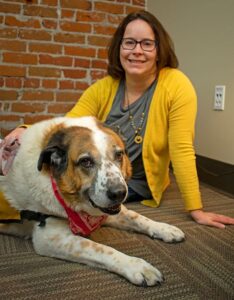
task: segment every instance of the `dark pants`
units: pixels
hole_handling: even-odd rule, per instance
[[[144,197],[134,191],[132,188],[128,186],[128,196],[126,202],[129,202],[140,201],[144,199]]]

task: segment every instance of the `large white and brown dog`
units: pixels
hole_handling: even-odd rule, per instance
[[[181,242],[184,238],[184,233],[179,229],[170,225],[153,221],[133,211],[129,210],[122,204],[125,200],[127,195],[127,188],[126,181],[131,174],[130,163],[126,154],[123,141],[115,132],[99,123],[93,117],[73,118],[65,118],[61,117],[40,122],[27,129],[23,135],[20,147],[9,173],[5,176],[0,176],[0,184],[11,205],[22,213],[23,222],[0,225],[0,232],[25,237],[32,237],[33,245],[38,254],[82,263],[103,268],[122,275],[135,285],[152,286],[163,282],[163,277],[159,270],[142,259],[126,255],[110,247],[97,243],[86,237],[94,230],[103,224],[127,230],[133,230],[167,242]]]

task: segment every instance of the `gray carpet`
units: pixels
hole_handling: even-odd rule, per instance
[[[155,220],[169,223],[180,227],[186,234],[185,242],[177,244],[167,244],[160,241],[154,240],[140,234],[124,232],[116,229],[103,227],[91,236],[94,240],[111,246],[127,254],[143,258],[157,267],[164,274],[166,281],[160,286],[146,288],[138,287],[131,284],[123,278],[104,270],[97,269],[83,265],[36,255],[31,242],[8,236],[0,235],[0,300],[20,299],[24,300],[41,299],[96,299],[166,299],[171,300],[184,299],[189,300],[206,299],[217,299],[229,300],[234,299],[234,226],[229,226],[223,230],[197,225],[184,212],[182,202],[176,185],[174,181],[165,194],[161,207],[157,209],[147,208],[138,203],[131,203],[127,206]],[[204,185],[200,186],[206,209],[234,217],[234,197],[222,194]]]

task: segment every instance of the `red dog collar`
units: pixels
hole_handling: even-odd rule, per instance
[[[51,176],[51,181],[54,194],[56,198],[66,211],[68,217],[69,223],[71,230],[74,234],[79,234],[83,236],[87,236],[89,235],[95,230],[100,227],[102,223],[106,220],[107,216],[103,215],[104,216],[92,216],[83,211],[79,212],[80,213],[76,212],[66,205],[66,204],[62,196],[59,191],[56,181]]]

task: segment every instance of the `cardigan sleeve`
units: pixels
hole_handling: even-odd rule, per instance
[[[168,89],[170,99],[169,118],[169,129],[168,133],[169,151],[174,173],[185,204],[185,208],[188,210],[193,210],[202,208],[202,206],[195,160],[195,153],[193,144],[194,138],[194,130],[197,107],[197,99],[195,91],[189,79],[181,72],[177,71],[176,74],[176,78],[172,79],[173,89]],[[170,94],[171,90],[173,94]]]
[[[98,96],[99,84],[97,81],[96,83],[90,86],[82,95],[75,105],[66,115],[66,117],[72,117],[93,116],[97,117],[99,108],[98,105]]]
[[[68,117],[94,116],[101,121],[104,122],[110,110],[116,93],[118,88],[119,80],[115,80],[110,76],[106,76],[92,85],[83,93],[81,97],[73,108],[65,115]]]

